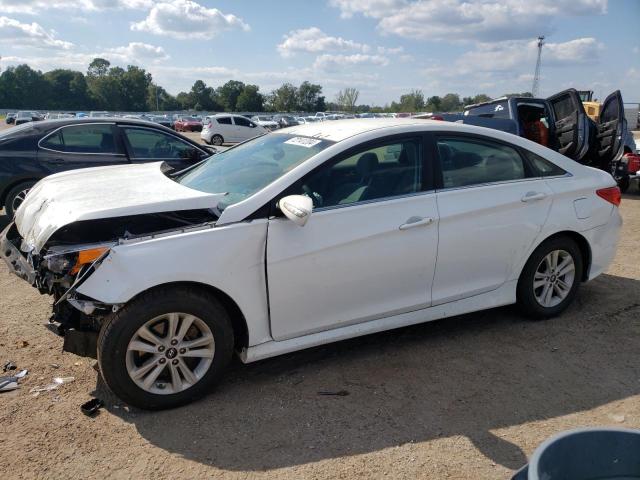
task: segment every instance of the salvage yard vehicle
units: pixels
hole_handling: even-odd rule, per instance
[[[215,153],[215,149],[201,145],[157,124],[144,121],[109,118],[94,119],[86,117],[30,123],[0,132],[0,209],[4,206],[6,214],[11,218],[30,190],[39,180],[51,174],[68,170],[106,165],[120,165],[164,161],[173,168],[182,169],[190,166]]]
[[[583,100],[586,94],[573,89],[567,89],[546,99],[523,97],[507,97],[465,107],[464,115],[461,119],[453,115],[443,115],[444,119],[499,129],[524,137],[553,149],[578,162],[596,167],[611,172],[623,192],[629,187],[629,176],[623,154],[636,151],[633,135],[629,132],[624,114],[624,107],[620,90],[611,93],[600,106],[595,121],[587,114]]]
[[[15,121],[16,117],[16,113],[8,113],[5,118],[5,123],[8,124],[13,124]]]
[[[203,128],[203,124],[200,118],[183,116],[177,119],[174,123],[174,129],[179,132],[200,132]]]
[[[275,130],[279,128],[279,124],[273,120],[271,116],[260,115],[256,115],[251,117],[251,121],[264,128],[269,131]]]
[[[78,352],[67,339],[81,336],[86,347],[94,338],[101,375],[111,390],[129,404],[148,409],[176,407],[200,396],[219,380],[235,349],[244,363],[348,338],[490,308],[517,303],[524,314],[533,318],[556,317],[572,303],[580,283],[604,273],[614,256],[621,226],[619,190],[609,173],[587,167],[531,141],[496,130],[446,122],[405,119],[363,119],[302,125],[270,133],[231,148],[183,172],[173,172],[162,163],[105,167],[57,174],[38,182],[18,209],[15,219],[0,236],[0,253],[10,270],[55,300],[53,320],[65,334],[65,349]]]
[[[267,133],[267,129],[241,115],[227,114],[218,114],[206,117],[201,135],[201,139],[208,144],[218,146],[224,143],[233,143],[242,142],[257,136]]]

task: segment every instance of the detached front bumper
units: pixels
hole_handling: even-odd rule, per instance
[[[34,268],[25,256],[20,250],[16,243],[21,240],[14,223],[12,223],[4,229],[0,235],[0,255],[7,265],[10,271],[32,285],[36,283],[36,273]]]

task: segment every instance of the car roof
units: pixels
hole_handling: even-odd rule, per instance
[[[337,142],[364,133],[389,127],[406,126],[416,125],[425,126],[435,123],[442,123],[421,119],[399,118],[375,118],[371,119],[348,119],[310,123],[297,126],[290,127],[274,132],[276,134],[291,134],[310,137],[321,138]],[[457,124],[451,123],[451,128],[455,129]]]
[[[163,127],[154,122],[140,119],[117,117],[76,117],[72,118],[55,119],[40,121],[34,123],[34,129],[41,130],[49,130],[53,128],[58,128],[64,126],[89,123],[115,123],[132,125],[149,126],[162,129]]]

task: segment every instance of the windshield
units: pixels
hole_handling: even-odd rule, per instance
[[[227,193],[217,207],[220,212],[228,206],[246,199],[305,161],[328,147],[334,142],[314,138],[280,134],[271,134],[261,136],[215,155],[176,179],[177,182],[191,188],[209,193]]]

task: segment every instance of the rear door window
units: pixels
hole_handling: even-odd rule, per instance
[[[516,149],[504,144],[487,140],[468,137],[459,137],[441,137],[436,140],[442,173],[444,188],[457,188],[499,182],[515,181],[529,177],[526,166],[521,156]]]
[[[67,153],[88,154],[118,154],[115,139],[113,125],[107,124],[83,124],[63,127],[53,133],[41,141],[40,146],[48,149]]]
[[[216,120],[218,124],[229,125],[231,125],[232,124],[231,117],[220,117],[216,119]]]

